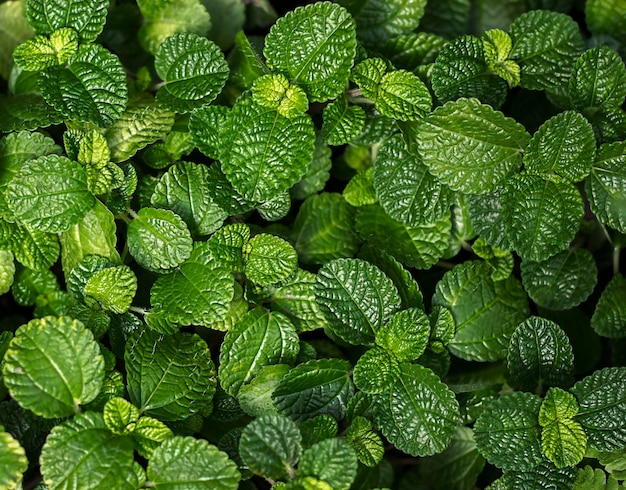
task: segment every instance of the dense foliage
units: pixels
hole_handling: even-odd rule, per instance
[[[626,487],[626,284],[621,257],[626,241],[626,8],[623,0],[355,0],[318,1],[299,6],[264,0],[9,0],[0,4],[0,352],[0,489],[264,489],[288,490],[449,489],[614,489]]]

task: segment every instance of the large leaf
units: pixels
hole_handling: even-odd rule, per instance
[[[183,420],[210,404],[216,388],[216,370],[206,343],[199,336],[182,333],[166,336],[160,335],[149,330],[145,330],[132,336],[127,343],[124,358],[127,371],[127,388],[132,402],[141,412],[164,421]]]
[[[413,456],[427,456],[441,452],[448,446],[458,424],[459,416],[459,406],[452,391],[428,368],[415,364],[402,363],[400,377],[389,387],[388,391],[378,396],[376,403],[376,420],[384,436],[398,449]]]
[[[512,173],[518,170],[521,164],[523,151],[530,137],[521,125],[487,105],[483,105],[476,99],[460,99],[445,104],[429,114],[419,126],[417,131],[417,143],[420,156],[433,175],[453,189],[468,193],[482,194],[493,191]]]
[[[591,321],[592,328],[600,335],[611,338],[620,338],[626,336],[626,281],[622,275],[616,274],[607,285],[603,291],[596,305]]]
[[[585,12],[587,24],[594,35],[607,34],[619,38],[623,41],[624,37],[623,23],[626,18],[626,8],[620,0],[588,0],[585,5]]]
[[[24,15],[24,4],[18,0],[10,0],[0,4],[0,45],[0,76],[5,79],[8,79],[14,62],[12,55],[13,49],[32,36],[33,32]]]
[[[67,27],[71,28],[79,34],[80,41],[86,43],[95,41],[105,25],[109,4],[109,0],[79,0],[75,1],[53,0],[29,0],[27,3],[26,16],[30,25],[37,34],[48,35],[61,28]]]
[[[329,329],[341,339],[352,344],[367,344],[372,342],[377,331],[400,306],[400,298],[394,284],[381,270],[369,263],[359,259],[337,259],[325,264],[317,274],[315,286],[315,299],[328,322]]]
[[[492,280],[490,266],[486,262],[468,261],[456,266],[445,274],[438,284],[432,301],[433,305],[445,306],[452,312],[456,325],[456,333],[448,347],[453,354],[468,360],[493,361],[504,358],[513,332],[518,325],[528,317],[529,309],[526,295],[519,281],[512,276],[502,281]]]
[[[0,109],[4,115],[0,123],[0,131],[7,131],[32,130],[39,128],[61,123],[63,120],[63,115],[54,108],[49,105],[39,93],[27,93],[10,97],[0,94]]]
[[[264,54],[271,69],[283,73],[304,89],[311,101],[324,101],[336,97],[344,90],[356,51],[356,30],[354,21],[345,9],[331,2],[319,2],[291,11],[276,21],[265,40]]]
[[[269,285],[286,279],[297,269],[298,261],[298,257],[296,252],[289,242],[279,237],[265,233],[261,233],[250,239],[244,248],[245,258],[245,273],[247,278],[256,284],[263,285]]]
[[[531,470],[515,468],[505,472],[502,479],[504,488],[508,489],[525,490],[546,489],[548,488],[556,490],[570,490],[574,483],[576,476],[576,468],[573,466],[558,469],[550,462],[545,460]]]
[[[22,406],[38,415],[48,418],[69,416],[80,411],[80,406],[93,400],[100,392],[104,377],[104,360],[91,332],[80,322],[69,317],[45,317],[32,320],[18,329],[5,355],[3,370],[4,382],[11,394]]]

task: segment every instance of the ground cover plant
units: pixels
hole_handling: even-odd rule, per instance
[[[626,8],[622,0],[436,0],[346,0],[290,3],[261,0],[11,0],[0,3],[0,362],[0,489],[266,489],[287,490],[398,489],[618,489],[626,478],[626,287],[621,257],[626,238]]]

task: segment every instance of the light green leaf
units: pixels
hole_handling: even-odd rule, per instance
[[[4,431],[4,429],[0,424],[0,487],[8,489],[13,488],[17,488],[21,481],[24,473],[28,467],[28,462],[24,449],[16,439],[9,433]]]
[[[250,240],[250,227],[244,223],[231,223],[221,228],[214,233],[209,240],[209,246],[214,255],[224,266],[229,268],[234,272],[244,272],[243,246]]]
[[[356,477],[357,467],[357,458],[355,452],[345,440],[337,438],[331,438],[320,442],[307,449],[303,454],[298,465],[298,476],[303,477],[312,476],[326,483],[334,490],[348,490]]]
[[[52,233],[47,233],[25,226],[15,225],[13,234],[11,238],[12,243],[11,248],[15,256],[16,260],[28,268],[34,270],[43,270],[51,267],[57,261],[60,251],[59,241],[57,235]]]
[[[64,28],[54,32],[57,43],[53,43],[52,39],[45,36],[36,36],[28,40],[16,48],[13,54],[15,63],[20,66],[23,70],[34,72],[43,70],[47,68],[63,64],[73,57],[78,52],[78,34],[73,30],[68,28]],[[60,50],[55,49],[58,42]]]
[[[592,449],[588,449],[589,457],[593,457],[598,459],[598,461],[611,476],[612,477],[619,480],[624,480],[624,477],[626,469],[626,448],[615,451],[597,451]]]
[[[137,447],[138,453],[143,457],[149,460],[151,459],[156,449],[166,440],[174,436],[174,434],[170,428],[162,422],[152,417],[142,416],[137,420],[132,429],[132,437]]]
[[[104,361],[99,348],[90,331],[86,330],[83,324],[68,317],[46,317],[32,320],[18,328],[5,356],[3,370],[4,382],[11,394],[22,406],[38,415],[48,418],[68,416],[78,412],[81,404],[85,404],[93,400],[100,392],[104,376]]]
[[[169,109],[179,112],[190,112],[200,105],[208,104],[214,100],[221,91],[228,77],[229,70],[224,56],[217,45],[209,40],[196,34],[187,32],[176,34],[166,39],[158,48],[155,58],[155,70],[164,83],[157,94],[157,101]],[[162,98],[163,93],[177,99],[177,105],[170,105],[168,97]],[[188,110],[181,111],[183,105]]]
[[[301,435],[296,424],[285,416],[279,415],[264,415],[250,422],[243,430],[239,443],[239,451],[245,465],[258,474],[270,479],[288,479],[294,472],[293,468],[301,455]]]
[[[148,145],[157,141],[165,136],[170,130],[174,122],[174,114],[160,106],[152,104],[148,105],[130,105],[115,123],[107,128],[104,134],[111,153],[111,161],[118,163],[129,159],[138,151]]]
[[[374,167],[370,167],[365,170],[359,171],[353,176],[345,187],[342,193],[343,198],[351,205],[357,207],[369,204],[374,204],[378,202],[374,187]]]
[[[474,242],[472,245],[472,251],[478,256],[486,261],[492,269],[491,277],[496,281],[506,279],[513,272],[514,260],[512,253],[509,251],[499,249],[490,246],[483,238],[479,237]]]
[[[277,111],[260,106],[250,97],[244,97],[239,99],[220,128],[220,159],[223,172],[235,189],[246,199],[253,202],[270,200],[288,189],[303,177],[313,156],[315,137],[311,117],[305,114],[299,116],[287,118]]]
[[[431,304],[444,306],[451,311],[456,323],[456,334],[448,346],[452,354],[467,360],[494,361],[505,357],[511,336],[518,325],[528,317],[529,309],[526,295],[519,281],[512,276],[502,281],[494,281],[491,277],[491,270],[487,263],[475,261],[466,261],[456,266],[445,274],[437,285]]]
[[[226,119],[230,109],[226,106],[211,104],[213,105],[203,105],[193,110],[190,116],[189,123],[189,130],[194,144],[201,152],[210,157],[216,159],[218,158],[220,145],[219,134],[219,129]]]
[[[32,36],[33,32],[26,19],[24,13],[24,3],[19,0],[9,0],[0,4],[0,76],[5,79],[9,78],[14,61],[12,55],[14,48]]]
[[[538,416],[542,400],[538,395],[522,392],[517,392],[500,397],[492,402],[477,419],[474,426],[474,436],[478,450],[488,462],[504,470],[518,470],[527,471],[537,466],[543,459],[540,443],[541,436]]]
[[[126,400],[120,397],[113,397],[106,402],[103,412],[103,419],[108,429],[115,434],[120,435],[127,435],[132,433],[140,416],[140,412],[136,407]]]
[[[373,102],[378,98],[378,90],[385,74],[388,68],[387,62],[381,58],[377,57],[370,57],[358,63],[353,69],[350,77],[359,87],[363,95]]]
[[[400,376],[400,362],[392,353],[383,348],[375,347],[366,351],[359,359],[355,365],[353,371],[353,377],[355,385],[359,390],[369,394],[377,394],[386,391],[391,384]]]
[[[292,239],[301,263],[310,264],[315,263],[320,264],[338,258],[353,256],[357,252],[360,241],[354,227],[354,217],[355,209],[347,203],[343,197],[336,193],[323,192],[308,197],[300,207],[293,226]]]
[[[365,112],[360,106],[349,104],[346,97],[340,97],[325,107],[323,111],[323,125],[321,131],[321,136],[329,145],[338,146],[348,143],[354,139],[360,134],[364,127],[366,116]]]
[[[416,155],[410,153],[402,137],[395,135],[383,143],[377,151],[374,169],[374,188],[380,204],[387,214],[396,220],[411,226],[417,226],[437,220],[448,214],[452,203],[452,194],[449,189],[430,174],[427,168]]]
[[[184,420],[210,404],[216,388],[216,369],[205,341],[195,334],[178,333],[168,336],[160,335],[149,330],[145,330],[131,336],[127,343],[124,358],[127,371],[127,388],[132,402],[141,412],[164,421]]]
[[[0,250],[0,295],[7,293],[10,289],[14,281],[15,271],[15,266],[13,254],[11,251],[5,250]]]
[[[48,105],[41,95],[37,93],[27,93],[10,97],[0,94],[0,109],[4,116],[0,122],[0,131],[9,131],[32,130],[49,126],[53,124],[60,124],[63,120],[63,115],[54,108]]]
[[[428,368],[416,364],[402,363],[400,377],[389,387],[388,392],[381,394],[376,402],[375,414],[377,423],[385,437],[398,449],[413,456],[427,456],[441,452],[448,446],[459,422],[459,406],[452,391]]]
[[[575,249],[561,252],[541,262],[522,261],[521,268],[521,276],[524,287],[533,301],[540,306],[553,310],[566,310],[578,305],[587,299],[594,289],[597,282],[598,272],[594,257],[588,249]]]
[[[573,107],[579,110],[618,107],[622,105],[626,96],[626,68],[622,59],[616,51],[606,46],[597,46],[586,51],[577,59],[569,84],[569,94]]]
[[[382,115],[402,121],[419,121],[432,109],[432,101],[430,93],[427,87],[417,76],[410,72],[405,70],[395,70],[384,75],[378,88],[377,93],[377,97],[374,101],[377,109]]]
[[[269,74],[261,76],[254,81],[252,87],[252,98],[259,105],[276,111],[283,116],[288,118],[300,115],[308,109],[308,100],[304,91],[296,85],[291,85],[289,80],[283,74]]]
[[[363,241],[388,253],[407,267],[412,267],[420,269],[428,269],[442,257],[448,247],[451,228],[451,217],[447,214],[437,220],[415,226],[409,226],[388,216],[379,204],[358,207],[356,217],[356,228]]]
[[[350,364],[346,361],[339,359],[317,359],[300,364],[285,374],[272,394],[272,399],[279,412],[299,422],[315,417],[321,414],[328,414],[339,420],[344,419],[347,403],[354,393],[354,388],[350,379]]]
[[[206,182],[209,178],[208,169],[205,165],[196,164],[187,162],[177,162],[162,175],[152,194],[151,201],[153,206],[172,210],[184,220],[192,233],[200,235],[207,235],[216,231],[222,224],[227,215],[219,206],[214,203]]]
[[[626,281],[622,275],[616,274],[607,285],[603,291],[596,305],[591,321],[592,328],[601,336],[612,338],[620,338],[626,336]]]
[[[244,255],[246,277],[254,283],[261,285],[268,285],[284,280],[296,270],[298,263],[298,257],[296,252],[289,242],[270,234],[262,233],[255,236],[243,247]]]
[[[317,3],[295,9],[277,20],[265,39],[264,53],[267,64],[272,70],[283,73],[305,90],[311,102],[322,102],[336,97],[345,89],[356,52],[356,27],[353,19],[343,7],[330,2],[315,2]]]
[[[494,191],[510,174],[518,170],[521,164],[523,151],[530,137],[522,125],[474,99],[459,99],[439,107],[425,118],[418,128],[417,143],[420,156],[433,175],[453,189],[468,193],[482,194]]]
[[[601,451],[612,451],[626,447],[626,423],[623,414],[626,409],[626,367],[612,367],[598,370],[575,384],[570,390],[577,398],[579,405],[579,412],[575,420],[581,424],[585,430],[589,446],[594,449]]]
[[[59,289],[58,279],[53,272],[49,270],[34,271],[27,268],[19,268],[16,272],[15,281],[12,287],[12,293],[16,303],[22,306],[34,306],[37,296]]]
[[[83,488],[87,490],[105,490],[113,488],[128,488],[127,480],[133,473],[133,445],[131,439],[112,433],[106,426],[102,414],[95,412],[81,413],[53,428],[42,449],[40,460],[44,483],[51,489]]]
[[[78,53],[67,67],[60,67],[50,68],[42,72],[39,81],[39,87],[47,103],[63,114],[65,118],[94,124],[100,127],[109,127],[122,116],[128,99],[125,71],[119,59],[100,45],[87,44],[80,47]]]
[[[356,345],[372,343],[377,330],[383,326],[400,306],[400,297],[392,281],[379,269],[373,265],[360,259],[336,259],[325,264],[317,274],[315,286],[315,299],[328,322],[329,329],[342,340]]]
[[[51,34],[58,29],[67,27],[71,28],[77,32],[82,43],[87,43],[95,41],[105,25],[109,4],[109,0],[79,0],[70,2],[62,0],[29,0],[27,3],[26,16],[30,25],[36,34],[45,35]]]
[[[564,111],[549,119],[538,129],[531,139],[523,158],[524,168],[531,173],[554,173],[573,182],[578,182],[589,174],[595,157],[596,144],[592,126],[581,114],[574,111]]]
[[[566,467],[561,469],[557,469],[552,462],[544,460],[532,469],[524,470],[518,468],[503,472],[503,483],[506,489],[526,490],[545,489],[549,488],[556,490],[570,490],[574,483],[576,476],[576,468],[572,466]]]
[[[463,35],[442,47],[432,67],[432,87],[437,98],[443,103],[463,97],[475,97],[485,104],[489,104],[496,108],[501,106],[507,94],[507,83],[501,78],[489,70],[485,54],[485,45],[481,39],[471,35]]]
[[[507,352],[507,362],[508,380],[512,387],[519,390],[530,391],[547,386],[558,386],[566,388],[573,384],[574,362],[572,347],[566,334],[557,324],[549,320],[533,316],[520,324],[513,333]]]
[[[149,270],[162,273],[181,264],[190,257],[192,250],[192,241],[190,233],[186,224],[178,215],[169,210],[150,208],[142,208],[128,226],[127,239],[128,250],[132,257],[143,267]]]
[[[513,249],[525,260],[542,261],[566,249],[579,229],[579,224],[584,212],[582,199],[578,190],[574,185],[556,176],[548,175],[542,176],[524,173],[516,175],[508,181],[503,195],[505,228],[507,239]]]
[[[626,18],[626,7],[622,4],[620,0],[588,0],[585,5],[585,10],[586,22],[589,28],[595,35],[602,34],[607,34],[623,40],[624,36],[623,23]]]
[[[576,480],[573,487],[573,490],[616,490],[620,488],[617,484],[617,480],[610,475],[607,482],[607,474],[600,468],[595,468],[595,469],[588,465],[583,468],[579,468],[577,474]]]
[[[513,41],[513,47],[509,57],[518,63],[521,69],[521,78],[520,85],[524,88],[535,90],[556,90],[566,87],[575,63],[577,59],[584,50],[584,43],[578,25],[570,16],[560,13],[543,10],[538,10],[523,13],[512,23],[509,33]]]
[[[219,450],[205,440],[188,437],[175,436],[166,440],[158,447],[154,451],[153,455],[148,464],[147,475],[153,488],[160,489],[184,488],[190,490],[198,490],[209,488],[216,490],[237,490],[241,476],[237,470],[236,464],[228,458],[227,454]]]
[[[93,274],[87,281],[84,287],[85,300],[88,305],[92,304],[97,305],[104,310],[119,314],[126,312],[130,306],[137,290],[137,279],[133,271],[127,265],[119,265],[121,266],[107,268]]]
[[[618,143],[602,145],[599,149],[589,177],[585,182],[585,191],[589,201],[591,209],[601,223],[616,229],[622,233],[626,233],[626,185],[626,142],[618,142]]]
[[[393,315],[388,322],[377,331],[375,340],[377,345],[385,349],[400,361],[413,361],[419,358],[424,352],[428,343],[431,325],[429,319],[421,309],[417,308],[409,308],[398,312]]]
[[[243,410],[249,415],[255,417],[259,417],[265,414],[277,413],[276,409],[273,404],[271,396],[274,390],[282,378],[289,370],[290,366],[286,364],[267,365],[259,370],[257,374],[252,378],[248,384],[242,385],[237,398]]]
[[[162,43],[169,37],[181,32],[190,32],[203,36],[207,34],[211,26],[211,17],[200,0],[138,0],[137,3],[146,22],[141,25],[138,35],[140,44],[150,53],[155,54]]]
[[[359,462],[369,467],[375,467],[382,461],[384,454],[384,447],[380,436],[373,430],[371,421],[363,417],[356,416],[348,428],[345,435],[346,441],[356,453]]]
[[[578,413],[579,407],[575,397],[570,393],[559,388],[550,388],[547,392],[541,406],[538,418],[539,424],[544,428],[560,420],[574,418]]]
[[[220,361],[219,378],[221,387],[231,396],[237,397],[242,386],[249,383],[264,367],[275,364],[294,364],[299,348],[298,339],[294,326],[283,314],[276,312],[270,312],[261,307],[257,307],[247,313],[227,332],[220,350]]]

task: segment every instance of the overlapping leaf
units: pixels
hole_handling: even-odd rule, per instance
[[[362,355],[354,366],[353,375],[355,386],[360,390],[369,394],[377,394],[386,391],[391,384],[400,376],[400,362],[394,357],[393,353],[389,352],[383,348],[376,347],[367,351]]]
[[[592,328],[600,335],[611,338],[618,338],[626,336],[626,281],[622,275],[616,274],[607,285],[603,291],[596,305],[591,321]]]
[[[312,476],[325,483],[335,490],[348,490],[356,477],[357,467],[357,461],[356,454],[348,443],[344,439],[336,438],[331,438],[320,442],[307,449],[303,454],[298,465],[298,477],[308,477]]]
[[[68,2],[63,0],[32,0],[27,3],[26,16],[30,25],[37,34],[48,35],[61,28],[70,27],[78,33],[81,42],[93,42],[103,29],[110,3],[106,0],[81,0]]]
[[[273,235],[261,233],[255,236],[244,246],[245,260],[245,272],[248,279],[257,284],[262,285],[267,285],[284,280],[296,270],[298,261],[298,257],[296,252],[289,242]]]
[[[14,437],[9,433],[4,431],[4,428],[0,425],[0,486],[7,488],[12,488],[17,487],[28,467],[28,461],[24,449]]]

